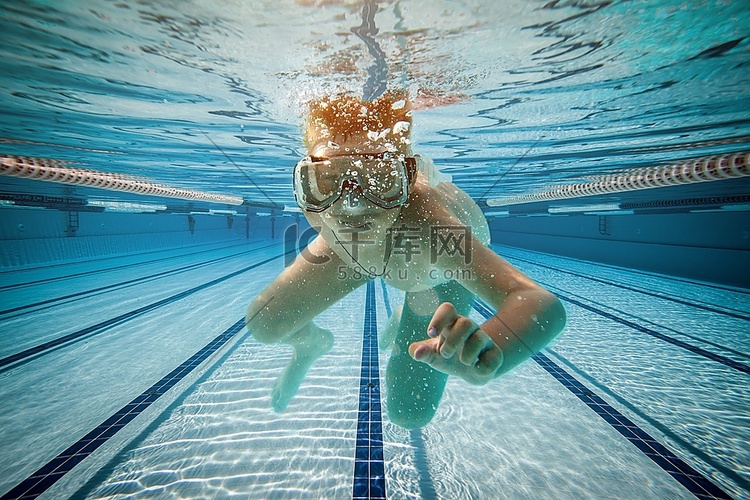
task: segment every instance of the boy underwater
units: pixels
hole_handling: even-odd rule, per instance
[[[308,154],[294,169],[295,197],[310,225],[320,232],[308,246],[250,305],[247,311],[247,325],[255,339],[263,343],[292,345],[293,357],[272,390],[272,407],[279,412],[287,406],[313,362],[333,347],[334,333],[314,325],[313,318],[367,281],[379,277],[388,284],[405,292],[404,305],[394,311],[380,338],[380,347],[392,349],[386,372],[386,405],[390,421],[407,429],[422,427],[434,417],[449,374],[480,386],[506,373],[549,344],[565,326],[566,312],[557,298],[489,249],[489,227],[478,205],[464,192],[446,180],[429,159],[412,153],[410,137],[412,108],[405,95],[390,92],[370,102],[344,94],[312,101],[308,108],[304,138]],[[467,317],[475,295],[486,301],[498,312],[480,326]]]

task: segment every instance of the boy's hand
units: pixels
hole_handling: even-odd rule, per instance
[[[446,374],[458,376],[473,384],[482,385],[491,380],[503,362],[503,353],[487,334],[473,321],[467,317],[459,315],[452,303],[445,302],[437,308],[428,327],[428,334],[431,338],[423,341],[412,343],[409,348],[410,355],[416,360],[428,364],[433,368]]]

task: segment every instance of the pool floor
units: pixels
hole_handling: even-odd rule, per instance
[[[288,348],[258,344],[243,327],[244,308],[282,269],[284,248],[279,239],[199,246],[1,272],[0,276],[0,493],[6,498],[34,497],[47,498],[500,498],[517,499],[750,498],[748,379],[750,303],[747,290],[634,271],[501,246],[494,249],[562,299],[568,311],[568,327],[554,344],[504,378],[479,388],[451,378],[435,419],[421,430],[407,431],[387,421],[384,373],[389,353],[376,350],[376,334],[404,295],[376,280],[337,303],[315,321],[336,334],[334,349],[316,362],[289,407],[280,415],[271,410],[269,392],[290,357]],[[477,322],[490,313],[479,300],[472,314]]]

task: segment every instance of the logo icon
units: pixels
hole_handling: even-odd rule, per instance
[[[463,257],[464,264],[470,264],[472,259],[471,232],[470,226],[456,225],[449,226],[432,226],[430,233],[431,264],[436,264],[439,256],[446,254],[451,257],[457,254]]]

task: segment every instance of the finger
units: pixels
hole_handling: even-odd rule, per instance
[[[478,328],[475,322],[464,316],[458,316],[452,325],[443,329],[440,334],[443,339],[440,349],[440,354],[447,359],[451,358],[457,351],[461,350],[466,341]]]
[[[464,365],[473,366],[478,363],[479,354],[492,345],[494,345],[486,333],[479,329],[472,333],[466,340],[460,354],[460,360]]]
[[[438,344],[437,339],[430,339],[413,343],[409,347],[409,353],[415,360],[429,365],[436,370],[451,375],[457,374],[455,367],[451,367],[449,361],[443,358],[439,353],[437,349]]]
[[[459,316],[453,304],[449,302],[444,302],[436,309],[428,326],[428,336],[434,338],[438,336],[443,329],[453,324],[458,317]]]
[[[502,350],[492,342],[492,346],[480,353],[478,358],[479,360],[476,366],[476,374],[483,377],[490,377],[494,375],[503,363],[504,358]]]
[[[410,344],[408,350],[411,357],[418,361],[430,364],[433,358],[439,358],[439,344],[438,339],[429,339],[427,340],[421,341]]]

